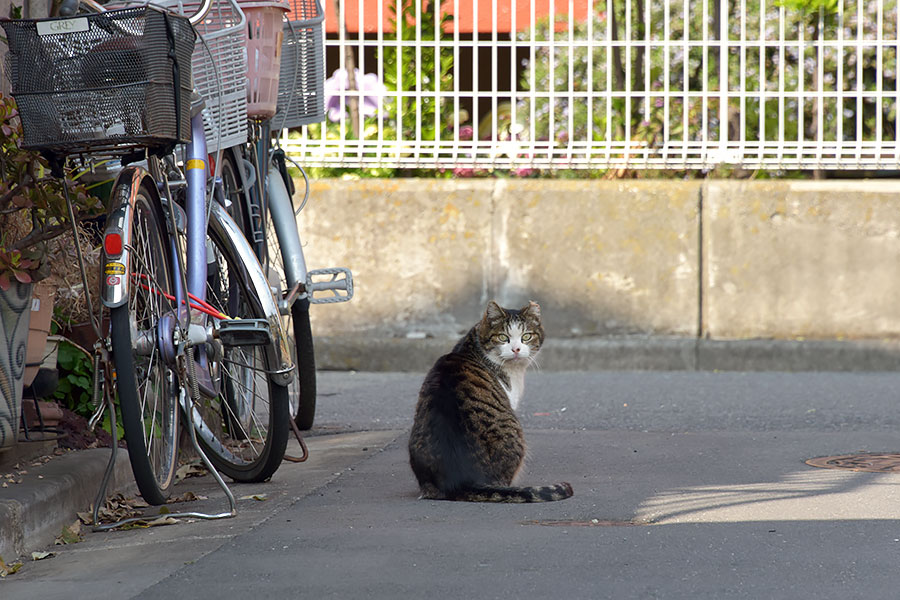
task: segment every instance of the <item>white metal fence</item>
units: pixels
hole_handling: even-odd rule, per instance
[[[897,169],[900,165],[897,137],[900,84],[897,74],[900,21],[898,0],[444,0],[439,6],[426,0],[325,0],[332,32],[326,38],[328,118],[323,125],[292,132],[283,145],[307,165],[357,167],[413,167],[458,169],[582,169],[631,168],[706,169],[726,163],[750,169]]]

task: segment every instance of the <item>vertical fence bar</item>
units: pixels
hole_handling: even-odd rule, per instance
[[[747,76],[747,5],[746,0],[740,0],[740,21],[739,40],[740,44],[739,55],[739,77],[740,99],[739,103],[740,109],[739,134],[739,140],[740,154],[743,161],[747,152],[747,133],[746,129],[747,101],[748,95],[746,74]],[[759,83],[761,86],[762,82],[760,79]]]
[[[843,141],[844,107],[844,71],[843,67],[845,50],[844,41],[844,0],[838,0],[837,30],[838,40],[837,44],[836,61],[837,65],[836,74],[836,89],[837,93],[836,112],[836,119],[837,131],[836,136],[839,147]],[[843,158],[843,152],[839,152],[839,158]]]
[[[376,62],[376,70],[379,82],[383,82],[385,77],[384,54],[385,45],[384,30],[384,2],[380,0],[376,0],[376,16],[377,20],[376,27],[376,50],[379,58]],[[386,106],[388,99],[383,95],[379,100],[379,108],[377,122],[377,156],[379,160],[379,166],[384,159],[385,151],[385,121]]]
[[[719,26],[719,94],[720,98],[719,115],[719,135],[720,149],[724,151],[728,146],[728,117],[729,105],[728,64],[729,60],[728,49],[728,0],[720,0],[719,17],[720,21]]]
[[[395,12],[395,30],[394,35],[396,47],[396,54],[395,77],[397,82],[395,94],[396,109],[395,114],[396,121],[395,128],[397,142],[394,149],[395,160],[399,163],[402,155],[403,142],[405,141],[403,96],[405,85],[403,81],[403,60],[405,47],[402,38],[402,32],[406,25],[405,21],[403,0],[394,0]]]
[[[587,80],[586,84],[587,100],[586,133],[586,142],[585,157],[588,165],[593,163],[594,134],[593,130],[594,118],[594,57],[595,47],[594,17],[595,13],[594,0],[588,0],[586,17],[587,19],[586,27],[587,33]]]
[[[883,0],[877,2],[876,13],[876,96],[876,126],[874,150],[877,162],[880,166],[882,158],[883,130],[883,78],[884,68],[883,43],[883,29],[884,23],[883,4]]]
[[[510,76],[510,88],[509,92],[510,112],[510,135],[512,139],[517,140],[520,138],[518,131],[517,108],[517,64],[516,60],[517,52],[517,25],[516,18],[518,9],[517,0],[510,0],[509,27],[509,42],[510,56],[509,60]]]
[[[863,98],[864,92],[863,81],[863,62],[862,58],[863,54],[864,18],[864,0],[857,0],[857,11],[856,60],[856,157],[856,161],[859,162],[862,155],[863,123]]]
[[[606,74],[605,88],[606,96],[605,132],[606,150],[605,155],[608,163],[611,158],[611,149],[613,145],[612,110],[612,106],[614,97],[613,93],[612,64],[613,47],[612,42],[612,28],[613,12],[615,8],[612,0],[605,0],[606,14],[606,40],[605,38]]]
[[[710,166],[709,147],[710,136],[709,133],[709,61],[708,61],[710,49],[709,38],[709,2],[714,0],[702,0],[702,19],[701,25],[702,33],[702,51],[701,55],[702,73],[702,89],[701,112],[702,118],[701,129],[702,151],[705,169]]]
[[[778,77],[778,155],[779,167],[783,163],[785,146],[785,101],[786,83],[785,78],[786,56],[785,23],[785,9],[783,4],[778,7],[779,22],[778,35],[779,60]]]
[[[663,38],[662,42],[663,56],[663,74],[664,80],[662,86],[662,106],[663,110],[662,123],[662,152],[663,166],[667,166],[670,158],[669,151],[671,134],[670,111],[671,96],[670,95],[670,73],[671,49],[670,45],[671,37],[671,17],[670,19],[671,5],[670,0],[663,0]]]
[[[766,58],[767,40],[766,24],[767,16],[767,12],[765,0],[760,0],[759,15],[759,30],[758,34],[759,48],[758,58],[760,75],[759,80],[758,140],[758,154],[757,161],[760,163],[764,162],[766,155],[765,150],[767,138],[766,123],[765,119],[768,87]]]
[[[529,108],[529,120],[531,131],[531,141],[534,147],[536,140],[535,130],[537,109],[536,70],[537,53],[536,40],[536,11],[535,0],[529,0],[530,33],[529,34],[529,93],[527,97]]]
[[[453,65],[452,69],[454,126],[453,131],[453,151],[452,155],[455,163],[459,164],[459,157],[461,142],[460,131],[461,127],[460,116],[460,108],[459,70],[460,60],[459,56],[460,44],[459,5],[459,0],[453,0]]]
[[[682,125],[682,162],[687,163],[691,137],[689,116],[691,103],[690,64],[690,23],[689,0],[683,0],[682,16],[683,38],[682,81],[683,90]]]
[[[826,25],[824,7],[820,7],[818,17],[818,24],[819,38],[817,42],[816,54],[817,58],[817,71],[816,80],[817,84],[816,93],[816,164],[820,166],[822,162],[824,153],[825,125],[824,113],[825,109],[824,102],[824,66],[825,58],[824,53],[826,32],[825,27]]]
[[[651,13],[650,9],[652,0],[644,0],[644,14],[642,18],[644,26],[644,39],[643,66],[644,74],[643,89],[644,93],[643,104],[643,120],[648,123],[651,118],[651,105],[650,96],[652,91],[651,87],[651,46],[650,42],[651,38]],[[645,163],[648,156],[649,155],[645,154]]]
[[[473,146],[478,147],[479,145],[479,132],[481,119],[479,102],[480,98],[480,73],[479,66],[480,36],[480,28],[479,19],[480,13],[479,0],[473,0],[472,9],[472,21],[473,25],[472,30],[472,90],[473,112],[472,110],[473,140]],[[479,147],[476,155],[479,159],[483,158]]]
[[[420,166],[421,152],[422,154],[424,140],[422,128],[417,125],[423,122],[422,116],[423,104],[424,100],[421,73],[422,75],[422,51],[423,41],[422,36],[423,28],[422,4],[420,0],[413,0],[415,7],[415,27],[413,43],[414,55],[414,65],[416,73],[414,88],[414,93],[415,117],[414,123],[415,129],[414,152],[415,162],[416,166]]]
[[[356,77],[356,72],[352,75],[356,80],[356,89],[357,109],[356,113],[357,123],[356,130],[360,134],[355,142],[357,147],[357,164],[364,164],[365,117],[364,114],[364,95],[363,90],[360,84],[360,79]],[[358,73],[361,78],[366,73],[365,64],[365,25],[364,21],[365,9],[365,0],[358,0],[357,36],[356,53],[356,58],[355,63],[358,67]]]
[[[441,95],[442,87],[441,69],[442,49],[441,43],[442,39],[441,23],[443,11],[443,6],[440,0],[434,0],[436,3],[434,7],[434,13],[432,54],[434,66],[432,74],[434,118],[433,124],[434,132],[434,140],[431,159],[434,164],[438,163],[440,154],[439,150],[442,146],[443,135],[441,117],[442,119],[442,99]]]
[[[633,89],[632,80],[633,76],[632,69],[631,51],[632,47],[631,42],[633,37],[632,32],[632,22],[631,3],[629,0],[625,0],[625,32],[624,39],[626,43],[622,45],[622,53],[625,57],[625,76],[624,87],[625,121],[624,125],[625,133],[625,159],[630,166],[631,161],[632,139],[631,124],[633,119],[632,110]]]
[[[806,70],[805,66],[806,50],[806,23],[803,17],[799,18],[797,47],[798,56],[797,67],[797,108],[798,112],[797,119],[797,141],[796,158],[801,159],[805,150],[805,131],[806,125],[805,112]]]

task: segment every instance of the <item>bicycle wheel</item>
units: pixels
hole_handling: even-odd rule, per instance
[[[165,504],[175,477],[177,452],[179,387],[177,374],[162,360],[158,342],[158,325],[161,317],[174,311],[173,303],[166,297],[173,289],[162,207],[154,195],[142,183],[135,199],[132,215],[125,234],[130,241],[128,252],[129,293],[126,304],[110,310],[112,349],[124,434],[135,479],[141,494],[149,504]],[[113,190],[112,198],[119,197]]]
[[[222,345],[215,349],[210,346],[206,351],[212,387],[218,391],[216,395],[202,393],[195,425],[199,440],[216,468],[236,481],[247,482],[263,481],[271,477],[282,461],[288,438],[288,411],[287,388],[274,381],[273,374],[281,365],[272,364],[271,353],[264,345]],[[246,264],[226,228],[216,226],[220,218],[228,218],[213,209],[207,247],[207,302],[232,319],[265,319],[262,303],[254,287],[246,282],[244,275],[249,269],[259,269],[258,263]]]
[[[316,406],[316,367],[309,312],[310,302],[306,299],[296,300],[287,313],[282,310],[282,322],[287,339],[291,362],[296,368],[292,382],[288,387],[290,415],[301,430],[308,430],[313,426]],[[284,267],[285,258],[282,253],[270,211],[266,211],[265,219],[251,218],[250,201],[240,188],[240,180],[234,158],[229,152],[224,158],[222,165],[222,177],[225,198],[231,203],[230,213],[241,226],[247,238],[251,240],[264,239],[265,244],[253,244],[275,295],[279,299],[289,288]],[[263,232],[258,231],[259,226],[253,227],[252,222],[263,223]]]
[[[309,313],[310,303],[308,299],[304,298],[295,300],[288,312],[282,311],[282,321],[288,340],[292,363],[296,366],[294,380],[290,390],[290,414],[300,430],[308,430],[313,426],[316,404],[316,376],[314,352]],[[284,263],[286,259],[282,252],[273,221],[271,211],[266,211],[265,226],[265,236],[267,250],[263,265],[273,287],[277,280],[277,291],[279,295],[289,290],[290,286],[285,275]]]

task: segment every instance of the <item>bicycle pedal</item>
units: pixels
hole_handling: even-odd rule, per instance
[[[233,319],[219,321],[216,325],[215,335],[224,346],[259,346],[273,343],[273,338],[267,321],[263,319]]]
[[[346,268],[336,267],[307,271],[306,291],[311,304],[320,304],[344,302],[349,301],[353,296],[353,279],[351,271]]]

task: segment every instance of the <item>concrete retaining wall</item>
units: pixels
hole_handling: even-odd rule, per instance
[[[298,219],[309,267],[347,266],[355,273],[356,297],[351,303],[312,309],[316,336],[453,337],[474,323],[489,298],[513,307],[532,299],[541,303],[547,331],[552,337],[614,336],[675,336],[679,338],[877,340],[900,338],[900,192],[900,181],[709,181],[705,182],[653,181],[444,180],[402,179],[347,181],[314,181],[309,205]]]

